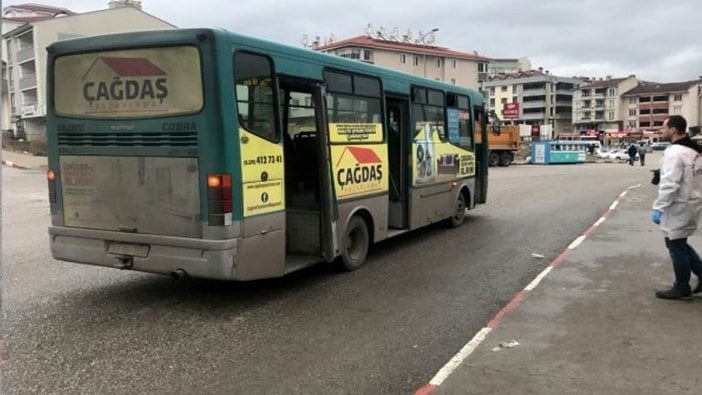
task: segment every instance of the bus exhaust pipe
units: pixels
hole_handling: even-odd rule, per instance
[[[124,257],[120,257],[116,258],[118,262],[116,266],[117,266],[117,268],[121,270],[125,270],[132,269],[133,267],[133,257],[125,256]]]
[[[176,270],[171,272],[171,277],[175,280],[183,280],[188,278],[189,277],[187,273],[187,272],[182,269],[178,269]]]

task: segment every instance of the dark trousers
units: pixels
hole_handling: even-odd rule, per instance
[[[644,166],[645,164],[645,155],[640,155],[640,160],[641,166]]]
[[[687,238],[671,240],[666,237],[665,242],[672,260],[675,276],[674,288],[684,292],[691,292],[690,282],[691,272],[696,274],[698,277],[702,277],[702,262],[699,256],[696,252],[687,242]]]

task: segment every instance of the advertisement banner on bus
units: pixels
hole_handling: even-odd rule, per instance
[[[143,117],[173,115],[198,111],[203,105],[202,85],[199,52],[196,47],[178,47],[156,48],[97,52],[59,57],[55,63],[55,80],[54,103],[57,112],[66,115],[90,117]]]
[[[284,190],[283,181],[284,167],[282,146],[264,139],[240,128],[240,136],[241,158],[243,182],[242,186],[243,204],[243,213],[245,217],[284,210]]]
[[[387,148],[385,144],[356,146],[351,145],[343,146],[332,146],[332,160],[336,194],[338,199],[342,199],[386,192],[388,191]]]
[[[382,124],[378,123],[329,123],[330,139],[332,143],[380,143],[383,141]]]

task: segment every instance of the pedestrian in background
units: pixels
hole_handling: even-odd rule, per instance
[[[652,221],[660,225],[672,262],[675,275],[675,281],[672,288],[654,293],[657,297],[665,299],[691,299],[693,293],[702,292],[702,262],[698,254],[687,242],[687,238],[695,232],[702,208],[702,148],[692,141],[686,133],[687,122],[682,116],[674,115],[665,121],[661,130],[663,139],[673,143],[664,152],[661,161],[658,197],[653,204]],[[696,274],[698,281],[696,287],[692,290],[690,284],[691,272]]]
[[[642,142],[638,148],[639,159],[640,161],[641,166],[645,166],[646,147],[645,146]]]
[[[636,156],[636,155],[638,151],[634,144],[632,143],[629,147],[627,151],[627,152],[629,156],[629,163],[631,167],[632,165],[633,167]]]

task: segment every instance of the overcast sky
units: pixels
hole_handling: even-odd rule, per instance
[[[241,33],[271,39],[300,47],[303,35],[327,37],[333,34],[336,41],[364,34],[370,22],[377,31],[382,25],[388,32],[397,26],[402,34],[409,29],[415,34],[437,28],[437,44],[463,52],[477,52],[488,57],[529,57],[534,68],[541,66],[559,76],[620,77],[635,74],[642,79],[664,82],[692,80],[702,75],[702,0],[506,0],[345,0],[142,0],[143,10],[180,27],[221,27]],[[64,7],[77,12],[107,8],[107,0],[29,0],[25,1],[3,1],[3,6],[28,2]]]

